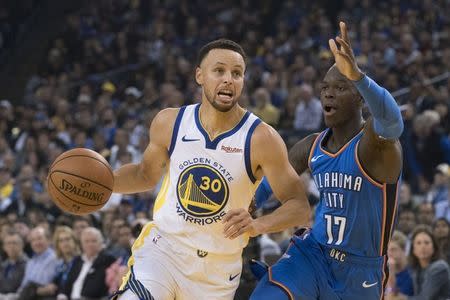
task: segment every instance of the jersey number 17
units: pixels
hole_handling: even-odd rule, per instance
[[[335,216],[327,214],[324,215],[327,225],[327,235],[328,237],[327,244],[331,244],[340,245],[342,242],[344,237],[344,233],[346,225],[346,219],[345,217]],[[333,235],[333,229],[332,231],[333,226],[338,226],[338,233],[337,240]]]

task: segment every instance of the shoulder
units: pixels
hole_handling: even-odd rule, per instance
[[[27,263],[27,262],[30,258],[25,254],[23,254],[19,260],[19,262],[26,263]]]
[[[440,259],[432,263],[431,264],[429,267],[429,272],[440,272],[445,271],[449,272],[449,267],[448,263],[444,260],[442,259]]]
[[[250,146],[252,164],[258,168],[264,166],[262,165],[277,163],[283,159],[283,157],[287,157],[287,151],[286,146],[283,140],[279,134],[274,128],[267,124],[261,121],[256,127],[251,137]]]
[[[158,112],[151,122],[150,127],[150,138],[153,143],[159,144],[163,145],[167,147],[169,146],[173,131],[175,126],[175,122],[178,115],[181,109],[179,108],[168,108]]]
[[[289,154],[289,160],[292,165],[298,174],[303,173],[308,167],[308,159],[312,148],[320,133],[314,133],[307,136],[299,141],[290,149]]]
[[[287,154],[287,150],[286,145],[284,141],[278,132],[271,126],[266,123],[261,121],[255,129],[251,138],[251,149],[252,155],[256,155],[258,158],[263,156],[267,158],[275,159],[279,158],[274,153],[280,154],[282,152]]]
[[[278,139],[282,139],[278,133],[273,127],[262,121],[256,126],[252,138],[252,144],[257,145],[263,145],[268,142],[273,142]]]
[[[173,128],[174,123],[181,109],[179,108],[167,108],[158,112],[152,121],[152,126],[165,127],[170,126]]]
[[[300,140],[296,143],[294,145],[291,149],[290,152],[294,151],[298,151],[303,150],[303,151],[307,150],[308,154],[317,138],[320,134],[321,133],[314,133],[307,136]]]

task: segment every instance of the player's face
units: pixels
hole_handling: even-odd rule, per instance
[[[420,261],[425,260],[425,261],[430,260],[434,252],[433,244],[431,238],[427,233],[421,232],[416,235],[413,241],[413,253]]]
[[[347,121],[356,117],[360,119],[360,112],[362,105],[362,101],[360,96],[356,89],[350,81],[341,74],[334,65],[327,73],[320,87],[321,89],[320,97],[322,105],[325,123],[327,127],[334,128],[338,127],[346,123]]]
[[[238,53],[234,51],[226,49],[213,49],[206,55],[201,64],[196,71],[196,79],[198,84],[202,86],[202,100],[205,98],[214,108],[222,112],[228,111],[235,106],[241,94],[244,83],[244,79],[245,63],[243,57]]]

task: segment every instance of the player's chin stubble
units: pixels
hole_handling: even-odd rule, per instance
[[[227,112],[231,110],[235,105],[236,104],[235,100],[230,106],[223,106],[219,104],[215,98],[216,97],[211,95],[205,94],[206,97],[208,102],[217,110],[221,112]]]

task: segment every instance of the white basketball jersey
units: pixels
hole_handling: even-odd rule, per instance
[[[231,130],[223,133],[211,141],[207,133],[201,124],[199,117],[200,104],[182,107],[176,119],[169,151],[170,159],[170,164],[154,206],[154,222],[160,231],[166,234],[177,243],[181,243],[196,249],[219,254],[232,254],[240,252],[247,244],[249,236],[245,234],[233,240],[224,237],[222,219],[229,210],[235,208],[241,208],[248,209],[258,184],[252,172],[250,161],[250,143],[252,134],[257,125],[261,122],[256,116],[247,111],[239,123]]]

